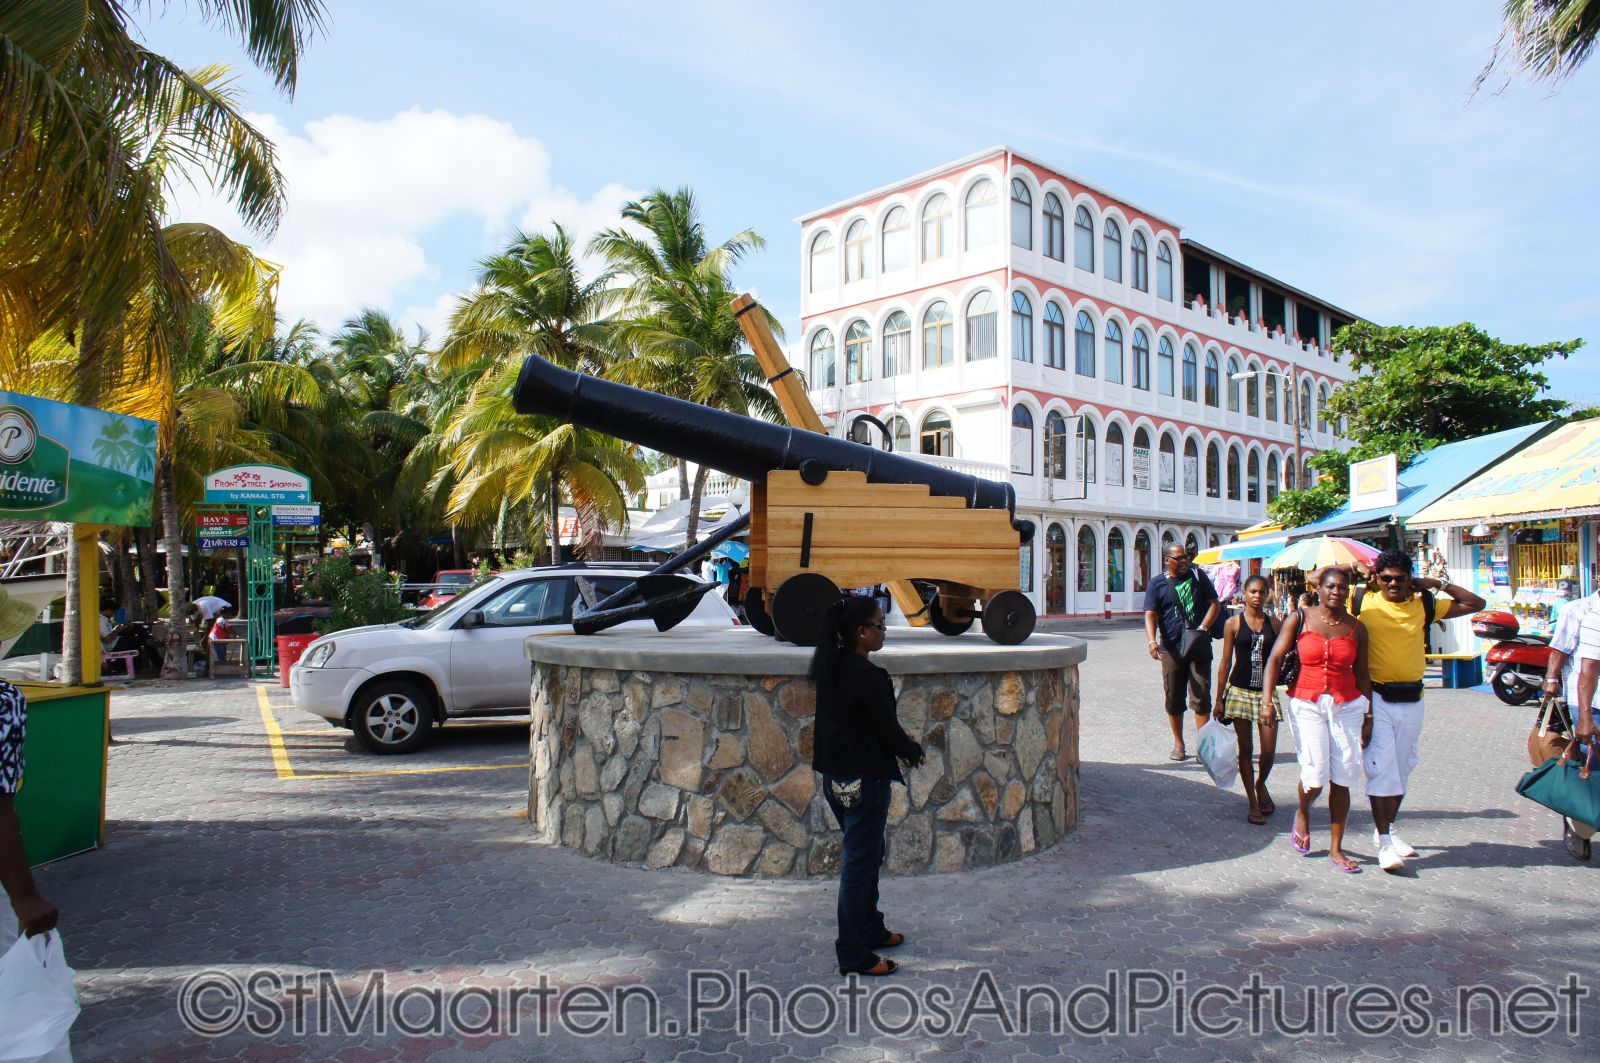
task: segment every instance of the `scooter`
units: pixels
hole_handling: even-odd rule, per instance
[[[1547,672],[1550,637],[1520,633],[1520,622],[1512,612],[1500,610],[1476,613],[1471,620],[1472,629],[1477,638],[1496,641],[1485,657],[1490,671],[1489,683],[1497,697],[1506,704],[1515,706],[1524,704],[1539,694]]]

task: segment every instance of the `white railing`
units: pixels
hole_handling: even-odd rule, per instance
[[[1005,481],[1010,479],[1011,475],[1007,467],[996,463],[980,462],[963,459],[918,453],[910,453],[903,455],[931,464],[954,471],[985,479]]]

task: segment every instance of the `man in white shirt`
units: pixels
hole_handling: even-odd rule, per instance
[[[230,607],[233,603],[214,595],[206,595],[195,599],[190,604],[191,609],[199,612],[202,623],[209,621],[219,613],[222,609]]]
[[[1572,715],[1576,734],[1580,740],[1591,741],[1596,737],[1596,715],[1592,704],[1596,685],[1596,676],[1600,674],[1600,590],[1586,597],[1568,603],[1561,609],[1550,644],[1550,656],[1543,689],[1546,694],[1561,693]],[[1567,819],[1564,826],[1564,844],[1576,859],[1589,860],[1591,855],[1591,838],[1595,831],[1594,826]]]

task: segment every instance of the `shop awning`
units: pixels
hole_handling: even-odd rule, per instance
[[[1600,515],[1600,420],[1585,420],[1564,425],[1525,446],[1416,514],[1408,523],[1414,526],[1443,527],[1518,520],[1544,520],[1568,517]]]
[[[1237,542],[1220,546],[1212,546],[1200,552],[1193,561],[1197,564],[1211,565],[1226,561],[1268,556],[1286,543],[1286,536],[1279,534],[1285,530],[1282,525],[1268,519],[1239,531]],[[1272,535],[1270,548],[1262,547],[1264,552],[1248,552],[1252,545],[1251,541]]]
[[[1439,446],[1419,456],[1398,474],[1398,502],[1396,507],[1351,511],[1346,504],[1318,521],[1292,530],[1294,539],[1323,535],[1348,535],[1367,529],[1375,530],[1396,521],[1407,526],[1417,526],[1421,512],[1502,459],[1553,428],[1557,422],[1546,421]]]

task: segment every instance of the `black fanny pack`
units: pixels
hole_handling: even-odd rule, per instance
[[[1420,681],[1406,682],[1374,683],[1373,690],[1388,702],[1395,703],[1415,703],[1422,700],[1424,684]]]

